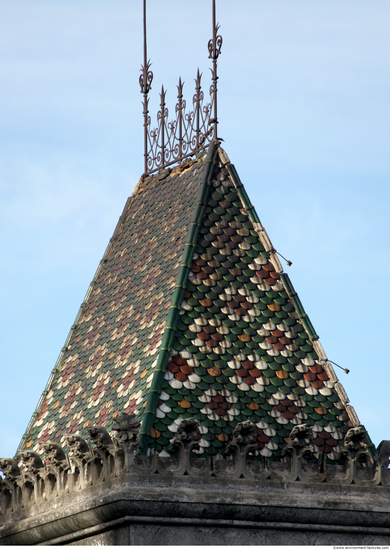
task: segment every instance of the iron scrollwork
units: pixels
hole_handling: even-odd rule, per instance
[[[149,175],[186,158],[195,155],[205,149],[210,142],[217,139],[217,60],[221,52],[222,38],[218,33],[219,26],[215,19],[215,0],[213,0],[213,35],[208,44],[209,57],[212,61],[212,83],[210,87],[210,101],[204,104],[204,93],[201,88],[201,79],[202,75],[198,70],[195,82],[195,93],[192,99],[192,110],[186,111],[186,101],[183,97],[183,90],[184,82],[179,78],[177,101],[175,108],[175,120],[168,121],[169,112],[166,106],[166,91],[163,86],[160,93],[160,108],[157,114],[157,127],[152,128],[149,112],[149,95],[154,74],[150,71],[151,61],[147,61],[146,48],[146,35],[145,14],[144,10],[144,60],[139,81],[143,96],[144,138],[144,175]]]

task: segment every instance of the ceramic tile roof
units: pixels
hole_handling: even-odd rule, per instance
[[[189,224],[205,166],[205,162],[199,161],[191,167],[175,173],[167,171],[139,183],[132,196],[127,202],[116,229],[63,350],[23,440],[21,449],[41,451],[42,443],[48,440],[64,443],[64,434],[80,432],[88,425],[98,424],[111,427],[112,415],[118,411],[142,413],[145,400],[153,373],[180,264]]]
[[[201,423],[198,455],[205,456],[223,453],[238,422],[250,419],[257,427],[257,454],[277,461],[294,425],[305,423],[313,428],[316,455],[325,452],[329,460],[335,460],[346,432],[359,421],[323,350],[287,274],[283,273],[280,263],[233,166],[223,151],[211,145],[207,155],[184,170],[167,170],[138,185],[121,218],[110,249],[90,292],[61,359],[24,439],[23,447],[39,449],[40,444],[48,439],[64,443],[64,434],[83,430],[89,424],[100,424],[110,428],[110,419],[115,411],[138,412],[142,418],[141,439],[144,447],[169,452],[170,443],[182,419],[194,417]]]

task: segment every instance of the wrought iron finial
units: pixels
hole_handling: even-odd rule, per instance
[[[186,107],[186,102],[183,98],[183,90],[184,82],[181,81],[181,77],[179,77],[179,83],[177,87],[178,91],[178,97],[177,95],[178,101],[175,110],[177,115],[178,129],[179,134],[178,137],[179,142],[174,146],[179,155],[179,158],[182,158],[185,150],[185,145],[183,148],[183,113]]]
[[[146,26],[146,0],[143,0],[143,64],[141,67],[141,74],[139,80],[140,85],[143,96],[143,106],[144,128],[144,171],[147,172],[147,167],[148,159],[147,155],[148,145],[148,129],[150,126],[150,118],[148,108],[149,100],[148,96],[153,78],[153,74],[150,70],[151,65],[150,60],[147,60],[147,49]]]
[[[160,109],[157,114],[157,128],[151,128],[151,120],[148,109],[149,103],[148,96],[153,78],[153,74],[150,70],[151,63],[147,58],[146,31],[146,0],[144,0],[144,62],[141,69],[140,84],[143,96],[144,136],[144,143],[145,175],[150,174],[200,152],[206,148],[210,142],[217,139],[217,79],[217,60],[221,52],[222,38],[218,33],[219,26],[216,22],[216,11],[215,0],[212,1],[212,20],[213,32],[212,37],[208,43],[209,58],[212,59],[212,83],[210,87],[210,98],[208,103],[204,104],[204,94],[201,88],[201,74],[198,69],[195,81],[195,93],[192,100],[192,110],[186,113],[186,102],[183,98],[184,83],[180,77],[177,89],[177,102],[175,108],[175,120],[168,122],[168,111],[165,101],[166,92],[163,86],[160,93]]]
[[[214,131],[213,129],[214,139],[217,139],[217,126],[218,122],[217,113],[217,82],[218,78],[217,71],[217,60],[220,54],[223,40],[221,35],[218,35],[219,26],[216,22],[216,11],[215,0],[213,0],[212,10],[212,14],[213,36],[210,40],[208,44],[209,58],[212,59],[213,66],[211,70],[212,74],[212,84],[210,88],[210,96],[212,97],[213,109],[213,118],[209,123],[213,123]]]

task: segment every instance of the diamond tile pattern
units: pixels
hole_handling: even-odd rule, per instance
[[[113,239],[106,260],[101,263],[100,271],[73,330],[67,347],[30,428],[24,437],[23,449],[41,451],[43,442],[49,439],[63,444],[65,434],[78,432],[85,435],[84,427],[96,424],[110,427],[113,414],[124,411],[128,413],[138,411],[141,416],[152,377],[178,272],[189,223],[204,168],[204,162],[198,162],[193,166],[181,172],[167,171],[138,185],[120,220],[120,227]]]
[[[278,263],[265,250],[228,172],[223,168],[214,173],[212,187],[201,225],[171,353],[167,367],[149,445],[158,451],[167,450],[181,420],[193,416],[201,422],[200,455],[214,455],[225,450],[237,423],[250,419],[257,426],[257,452],[264,457],[278,459],[294,425],[305,423],[313,428],[316,455],[325,452],[330,460],[335,459],[346,432],[352,426],[324,365],[320,363],[308,334],[303,326],[275,267]]]
[[[257,426],[257,455],[277,461],[294,425],[305,423],[313,428],[316,455],[325,452],[330,460],[335,460],[346,432],[352,425],[335,385],[337,379],[325,362],[318,358],[311,338],[317,338],[298,299],[285,284],[278,260],[266,250],[271,249],[254,218],[244,188],[236,185],[217,152],[217,165],[211,173],[212,146],[207,157],[184,167],[167,170],[140,183],[126,207],[69,338],[62,356],[25,435],[21,449],[42,451],[42,443],[50,439],[64,445],[66,433],[86,435],[85,428],[98,423],[110,429],[113,416],[121,412],[137,412],[143,420],[142,440],[158,452],[170,450],[170,442],[182,420],[193,416],[201,422],[200,456],[223,453],[237,423],[250,419]],[[165,333],[170,346],[161,345]],[[173,321],[166,324],[169,310]]]

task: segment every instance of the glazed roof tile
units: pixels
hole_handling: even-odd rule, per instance
[[[256,452],[260,456],[277,461],[294,425],[305,423],[313,428],[315,454],[325,453],[330,460],[336,460],[346,432],[359,421],[324,352],[312,325],[287,275],[283,271],[272,245],[226,153],[212,144],[207,155],[182,168],[164,171],[139,183],[126,206],[67,342],[22,442],[22,448],[40,451],[42,443],[49,439],[64,444],[66,433],[83,432],[88,425],[99,424],[110,429],[114,414],[136,412],[143,420],[140,435],[144,453],[150,447],[159,452],[170,451],[170,442],[182,420],[194,416],[202,427],[198,455],[205,456],[224,452],[237,423],[250,419],[256,426]]]
[[[200,161],[185,170],[170,173],[166,178],[155,177],[139,183],[132,196],[127,202],[116,230],[92,283],[59,359],[23,440],[22,449],[41,450],[42,443],[50,439],[64,444],[64,436],[68,433],[83,432],[86,426],[96,424],[109,425],[116,411],[138,412],[141,416],[165,326],[168,308],[171,301],[187,234],[192,209],[206,164]]]

